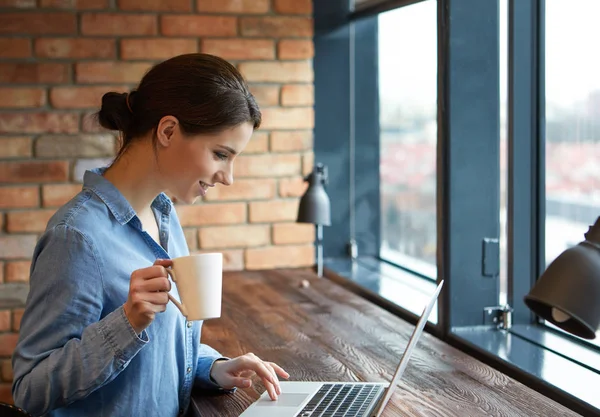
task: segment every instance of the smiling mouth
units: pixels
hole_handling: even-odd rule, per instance
[[[202,181],[199,181],[200,189],[201,187],[201,192],[202,196],[206,195],[207,191],[209,187],[213,187],[215,185],[208,184]]]

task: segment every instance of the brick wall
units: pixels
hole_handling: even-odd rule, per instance
[[[312,0],[0,0],[0,401],[10,401],[11,355],[15,345],[22,311],[20,305],[26,295],[31,253],[37,240],[53,212],[80,190],[84,170],[108,162],[114,154],[115,136],[92,125],[88,116],[98,107],[103,93],[110,90],[130,90],[152,64],[176,54],[199,51],[219,55],[235,63],[247,79],[263,111],[263,127],[255,133],[245,153],[236,160],[234,186],[212,189],[204,201],[192,206],[176,205],[191,251],[223,251],[227,269],[239,270],[312,265],[314,257],[312,226],[294,224],[299,195],[305,190],[301,176],[312,168],[313,88]]]

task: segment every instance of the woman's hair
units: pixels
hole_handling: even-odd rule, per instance
[[[176,117],[184,134],[188,135],[217,133],[247,122],[251,122],[256,130],[261,124],[261,112],[243,77],[233,65],[221,58],[208,54],[194,53],[176,56],[158,64],[148,71],[141,81],[137,89],[129,93],[107,92],[102,98],[102,104],[97,116],[100,125],[107,129],[120,131],[122,143],[117,156],[117,160],[131,143],[137,138],[156,128],[162,117],[169,115]]]

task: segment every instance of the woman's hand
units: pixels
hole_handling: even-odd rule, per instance
[[[286,379],[289,378],[289,374],[276,364],[272,362],[263,361],[251,352],[246,354],[229,360],[222,360],[214,362],[211,371],[211,376],[216,383],[225,389],[231,389],[235,387],[246,388],[250,387],[252,384],[251,376],[257,375],[262,381],[272,400],[276,400],[281,393],[279,382],[278,375]]]
[[[143,330],[149,326],[154,319],[156,313],[165,311],[169,301],[168,292],[171,288],[171,284],[166,271],[166,267],[172,266],[172,260],[156,260],[153,266],[135,270],[131,275],[128,298],[123,307],[126,316],[136,333],[140,334]]]

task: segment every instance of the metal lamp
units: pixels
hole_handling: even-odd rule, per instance
[[[318,276],[322,278],[323,272],[323,249],[322,245],[323,235],[323,226],[331,226],[331,217],[330,200],[325,190],[325,186],[328,182],[328,176],[327,167],[318,162],[310,174],[303,180],[309,184],[307,189],[300,200],[297,219],[297,222],[314,224],[316,228],[317,269]]]
[[[528,294],[524,298],[525,304],[536,314],[567,332],[586,339],[594,339],[600,326],[600,216],[584,235],[585,240],[561,253],[548,267]]]

